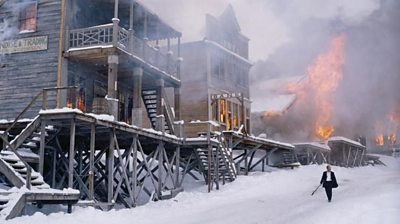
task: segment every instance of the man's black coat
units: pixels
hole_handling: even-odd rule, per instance
[[[331,171],[331,177],[332,183],[331,181],[332,185],[331,186],[327,186],[327,181],[326,183],[327,175],[327,171],[323,172],[323,173],[320,183],[323,184],[324,189],[326,187],[328,187],[337,188],[338,186],[334,172]]]

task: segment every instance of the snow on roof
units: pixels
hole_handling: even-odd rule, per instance
[[[329,146],[325,143],[321,142],[304,142],[300,143],[294,143],[293,145],[297,148],[303,149],[304,148],[308,148],[308,147],[323,151],[329,151],[331,150]]]
[[[10,120],[2,119],[0,120],[0,124],[6,124],[14,122],[14,120]],[[23,119],[19,119],[18,122],[30,122],[34,120],[32,119],[25,118]]]
[[[295,146],[289,143],[286,143],[270,139],[265,138],[257,137],[251,135],[250,137],[249,135],[249,137],[259,141],[263,141],[265,142],[274,144],[279,145],[285,146],[290,148],[294,148]]]
[[[280,95],[273,95],[267,96],[264,98],[259,98],[258,100],[254,100],[254,97],[253,100],[252,111],[255,112],[266,112],[264,111],[273,112],[279,112],[281,113],[285,111],[294,103],[296,99],[296,95],[294,94],[290,94],[282,95],[284,94]],[[253,102],[257,101],[257,103]]]
[[[253,140],[261,142],[268,144],[280,145],[285,147],[288,148],[292,148],[292,150],[295,146],[291,144],[278,141],[261,137],[260,136],[265,136],[263,135],[258,136],[260,137],[257,137],[253,135],[248,135],[244,137],[251,139],[249,140]],[[239,136],[243,136],[243,133],[242,133],[238,131],[224,131],[224,133],[232,133]]]
[[[47,114],[64,113],[84,113],[80,110],[78,109],[74,109],[65,107],[64,108],[50,109],[45,110],[41,110],[40,109],[39,114]]]
[[[206,121],[194,120],[195,121],[190,121],[190,124],[209,124],[213,126],[218,127],[221,125],[216,122],[211,120]]]
[[[342,136],[332,136],[334,137],[330,137],[327,142],[329,143],[330,142],[338,142],[342,141],[347,143],[350,144],[363,148],[365,148],[365,146],[358,142],[347,138]]]

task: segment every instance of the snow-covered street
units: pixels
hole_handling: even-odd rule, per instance
[[[224,186],[219,191],[215,190],[211,193],[206,193],[206,186],[200,184],[170,200],[152,203],[133,209],[104,212],[90,208],[75,208],[73,214],[57,213],[46,216],[41,213],[36,213],[32,216],[25,216],[8,221],[9,224],[34,223],[55,223],[66,224],[77,223],[81,224],[146,223],[270,223],[276,224],[281,223],[311,224],[316,223],[338,223],[342,224],[351,223],[382,223],[389,224],[400,223],[400,159],[385,157],[381,159],[386,163],[387,167],[382,166],[354,168],[332,167],[339,181],[339,188],[333,190],[333,202],[328,204],[323,188],[319,189],[314,196],[309,195],[318,185],[324,166],[305,166],[292,170],[279,170],[267,173],[254,173],[248,176],[241,176],[235,181]]]

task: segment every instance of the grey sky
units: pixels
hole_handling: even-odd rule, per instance
[[[293,33],[306,22],[312,19],[320,19],[329,20],[338,19],[347,24],[352,24],[359,23],[374,11],[379,8],[379,0],[162,0],[140,0],[151,9],[159,14],[164,20],[183,33],[183,37],[184,41],[189,41],[201,39],[203,37],[205,14],[208,13],[215,15],[221,14],[228,4],[232,4],[236,12],[239,23],[242,29],[242,33],[250,38],[250,58],[254,61],[262,59],[266,59],[281,46],[293,40]]]

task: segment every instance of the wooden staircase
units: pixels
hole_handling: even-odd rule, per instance
[[[20,158],[12,151],[0,151],[0,170],[14,186],[20,188],[26,185],[28,168],[26,164],[22,162]],[[43,189],[49,189],[50,187],[44,181],[42,175],[32,169],[31,170],[31,177],[30,183],[32,188]]]
[[[142,96],[143,100],[147,113],[149,119],[151,123],[153,129],[157,129],[157,123],[156,125],[158,106],[159,96],[157,90],[146,90],[142,91]],[[164,99],[162,103],[161,104],[163,108],[165,120],[165,132],[170,134],[174,134],[173,128],[173,124],[174,116],[171,109],[168,104],[165,97],[162,99]]]
[[[216,181],[223,180],[234,181],[236,178],[236,169],[234,164],[231,160],[226,148],[220,146],[219,149],[213,147],[211,152],[207,149],[200,148],[196,149],[196,152],[199,162],[200,171],[203,175],[207,183],[209,179],[214,180],[218,180]],[[212,153],[210,167],[209,164],[209,156],[210,152]],[[209,168],[211,176],[208,176],[208,172]]]
[[[0,173],[4,175],[10,184],[17,188],[13,188],[8,191],[0,191],[0,220],[13,218],[20,215],[27,203],[45,203],[66,204],[70,205],[76,203],[79,199],[80,195],[79,191],[73,190],[62,190],[52,189],[49,185],[45,183],[43,176],[32,168],[24,159],[22,152],[23,149],[30,149],[32,155],[39,151],[40,135],[40,118],[38,115],[32,122],[28,124],[26,128],[10,142],[7,142],[7,146],[2,150],[0,152]],[[45,135],[48,136],[52,129],[47,127]]]

